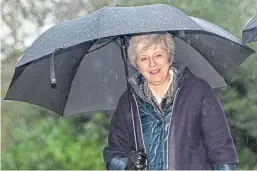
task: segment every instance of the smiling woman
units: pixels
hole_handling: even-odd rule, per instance
[[[173,57],[174,45],[173,39],[172,39],[170,33],[165,34],[154,34],[139,36],[135,36],[130,39],[131,43],[128,49],[128,55],[131,62],[133,66],[137,67],[138,70],[148,82],[148,85],[151,89],[158,99],[161,99],[165,94],[168,89],[167,88],[171,82],[172,79],[171,74],[173,75],[172,69],[169,75],[169,67]]]
[[[138,72],[129,79],[131,91],[126,91],[120,99],[115,113],[112,119],[110,129],[108,145],[104,150],[104,157],[108,169],[123,169],[136,170],[140,169],[161,170],[180,170],[187,169],[185,170],[236,169],[237,156],[225,115],[219,101],[215,95],[210,85],[205,81],[193,75],[188,67],[173,61],[175,46],[171,34],[164,32],[165,33],[148,34],[133,36],[130,40],[128,51],[128,55],[131,65],[135,67]],[[131,101],[129,93],[133,93]]]

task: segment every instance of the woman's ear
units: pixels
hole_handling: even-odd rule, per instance
[[[173,62],[174,58],[174,53],[171,53],[171,56],[169,60],[169,66],[171,66]]]
[[[171,66],[173,62],[172,57],[169,59],[169,66]]]
[[[136,56],[134,61],[135,67],[134,68],[140,73],[141,73],[137,64],[137,58]]]

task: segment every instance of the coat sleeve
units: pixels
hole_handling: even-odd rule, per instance
[[[128,107],[124,106],[129,104],[124,102],[124,98],[121,97],[118,103],[118,105],[114,114],[111,120],[109,134],[108,139],[108,143],[107,147],[104,148],[103,154],[107,169],[113,169],[117,170],[120,169],[124,169],[126,164],[127,158],[129,154],[133,149],[132,141],[131,140],[127,126],[125,114],[130,114],[125,112]]]
[[[201,120],[202,132],[205,146],[207,151],[207,155],[210,162],[214,169],[220,167],[230,165],[234,166],[237,162],[237,157],[235,148],[226,117],[221,104],[214,92],[212,88],[208,84],[205,88],[205,93],[202,99],[202,115]]]

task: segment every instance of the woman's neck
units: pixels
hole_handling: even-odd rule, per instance
[[[168,89],[168,88],[170,85],[172,81],[172,77],[173,79],[172,75],[169,74],[167,78],[163,83],[159,85],[149,84],[150,89],[152,90],[155,96],[162,97],[164,96]]]

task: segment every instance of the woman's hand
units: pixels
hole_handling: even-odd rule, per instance
[[[145,153],[144,154],[144,150],[140,150],[138,151],[133,151],[129,154],[128,159],[127,165],[126,165],[125,169],[128,170],[141,170],[146,168],[146,163],[147,157]]]

